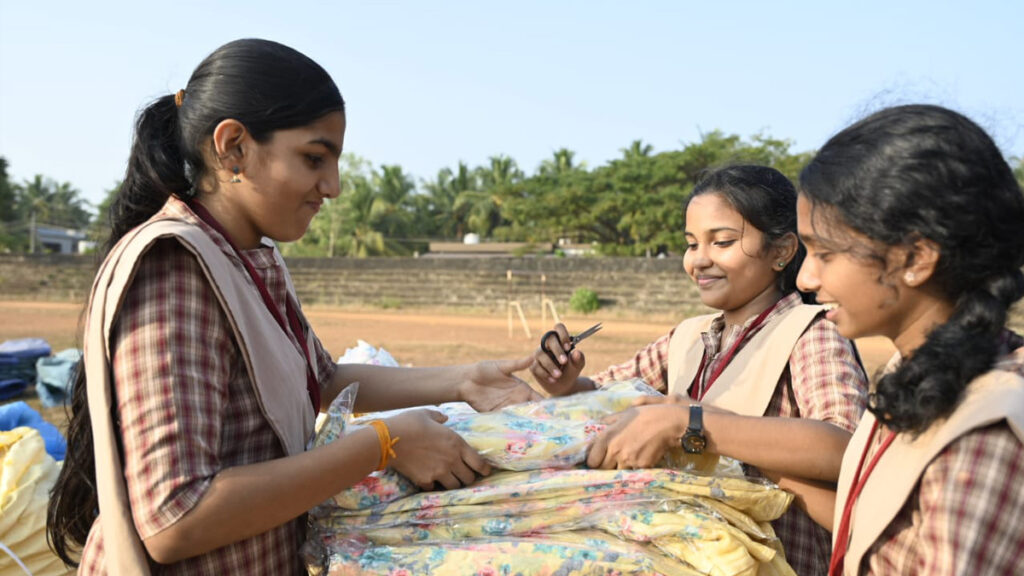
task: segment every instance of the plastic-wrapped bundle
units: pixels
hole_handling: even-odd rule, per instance
[[[376,473],[311,512],[311,534],[305,550],[311,573],[350,574],[430,574],[460,576],[464,574],[710,574],[751,575],[792,574],[769,522],[784,513],[793,497],[766,482],[745,480],[737,462],[712,456],[694,460],[680,451],[667,455],[666,462],[690,470],[702,468],[702,475],[666,468],[614,471],[571,468],[582,463],[591,437],[604,428],[599,419],[627,408],[639,397],[658,394],[640,380],[615,383],[595,392],[523,404],[480,415],[463,405],[443,405],[450,426],[498,468],[506,469],[459,490],[424,493],[395,472]],[[325,425],[318,430],[317,444],[329,442],[368,419],[387,416],[375,413],[347,423],[347,407],[356,391],[349,390],[332,405]]]
[[[24,569],[37,576],[67,574],[72,573],[48,547],[45,531],[48,496],[60,471],[58,465],[46,452],[43,440],[38,431],[28,427],[19,427],[12,430],[0,432],[0,541],[7,550],[0,550],[0,574],[22,574]]]

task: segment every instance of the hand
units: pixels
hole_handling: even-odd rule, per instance
[[[456,433],[443,425],[447,417],[439,412],[424,409],[407,411],[385,420],[392,438],[400,439],[394,446],[395,456],[390,462],[390,466],[424,490],[433,490],[436,481],[449,490],[472,484],[478,475],[488,475],[491,471],[490,465]]]
[[[570,346],[571,336],[563,323],[557,323],[552,330],[557,333],[557,338],[550,335],[545,343],[534,352],[533,359],[530,369],[537,383],[553,396],[561,396],[570,393],[585,365],[585,357],[582,351],[577,348],[570,352],[565,352]],[[549,350],[555,355],[557,362],[553,361],[545,350]]]
[[[459,384],[457,392],[459,399],[470,404],[476,411],[485,412],[524,402],[542,400],[542,396],[524,381],[513,374],[530,366],[533,359],[528,357],[515,360],[483,361],[472,366],[465,382]]]
[[[634,407],[606,418],[604,422],[609,424],[608,428],[594,439],[588,452],[587,465],[591,468],[614,469],[629,469],[654,467],[660,462],[668,449],[677,445],[688,423],[688,407],[673,402]]]

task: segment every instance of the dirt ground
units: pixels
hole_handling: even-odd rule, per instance
[[[506,317],[498,314],[467,314],[431,311],[401,310],[357,310],[321,307],[312,307],[305,310],[314,329],[327,349],[337,358],[361,339],[376,347],[384,347],[401,364],[423,366],[470,362],[492,358],[514,358],[532,354],[541,333],[549,327],[541,325],[540,317],[528,318],[532,335],[528,339],[517,319],[511,338]],[[0,341],[17,338],[37,337],[45,339],[56,352],[69,347],[82,347],[79,327],[82,304],[45,302],[5,302],[0,303]],[[599,311],[588,316],[570,316],[561,318],[572,331],[580,331],[599,321],[604,323],[604,329],[581,345],[587,356],[587,365],[597,371],[613,363],[625,361],[639,348],[666,333],[675,324],[671,319],[661,322],[644,318],[603,318]],[[869,374],[892,355],[891,345],[881,338],[859,339],[858,346]],[[59,425],[64,424],[62,409],[41,410],[47,419]],[[39,410],[39,405],[33,392],[22,397]]]

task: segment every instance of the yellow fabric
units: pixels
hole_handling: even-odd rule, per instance
[[[0,541],[15,554],[34,576],[62,575],[72,573],[48,547],[45,530],[48,495],[56,480],[59,472],[58,464],[46,453],[44,441],[36,430],[28,427],[19,427],[10,431],[0,432]],[[16,561],[0,550],[0,576],[22,576],[25,572]]]

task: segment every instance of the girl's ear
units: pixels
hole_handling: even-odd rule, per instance
[[[244,124],[234,119],[229,118],[220,122],[214,130],[212,140],[215,155],[220,164],[218,171],[223,171],[227,173],[234,173],[234,167],[243,167],[249,147],[250,136]]]
[[[934,273],[941,254],[938,244],[928,239],[918,238],[911,244],[902,249],[904,255],[902,273],[899,279],[905,286],[912,288],[920,287],[926,283]]]
[[[790,232],[773,242],[771,251],[773,266],[778,270],[784,269],[796,254],[799,246],[799,242],[797,237],[794,233]]]

